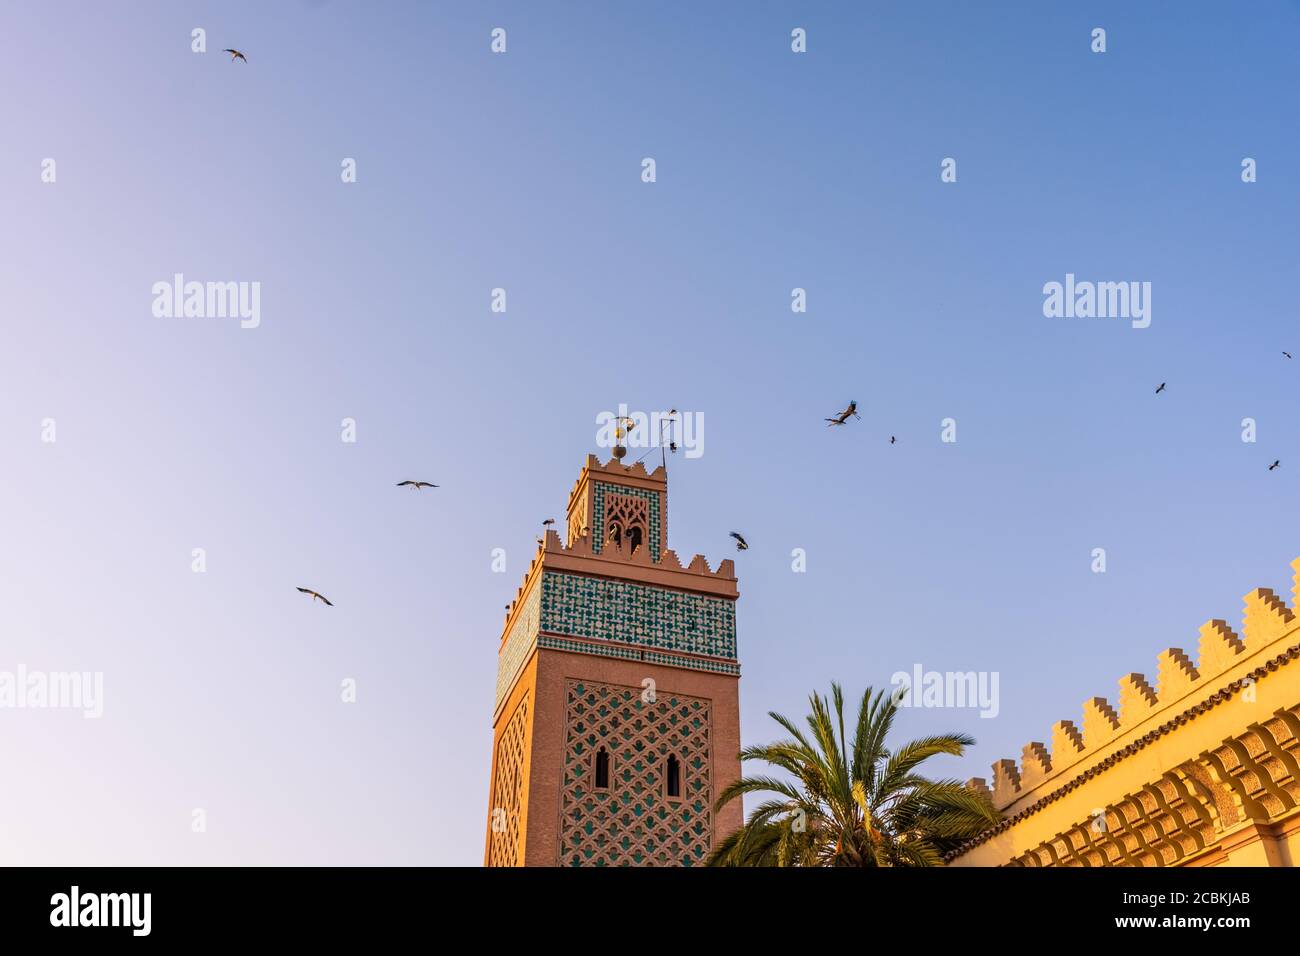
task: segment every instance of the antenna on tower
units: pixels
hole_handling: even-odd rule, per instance
[[[661,465],[666,473],[666,448],[663,434],[665,426],[673,424],[672,419],[678,414],[675,408],[670,410],[666,417],[660,421],[659,437],[659,444],[661,451]],[[653,448],[652,446],[637,460],[637,464],[641,462],[649,455]],[[673,443],[672,451],[676,452],[675,443]]]

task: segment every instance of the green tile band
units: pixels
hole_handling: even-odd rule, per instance
[[[499,655],[495,705],[499,707],[535,646],[713,673],[738,675],[734,601],[641,584],[545,570],[539,586],[535,586],[521,608]],[[565,636],[603,642],[596,644],[566,640]],[[677,654],[698,655],[687,659]],[[539,639],[539,632],[550,632]]]
[[[530,654],[538,631],[541,588],[534,587],[517,617],[508,637],[499,653],[495,703],[494,708],[499,706],[513,684],[518,672]]]
[[[643,651],[632,648],[592,644],[588,642],[564,639],[543,634],[538,637],[537,646],[544,648],[628,660],[638,660],[660,665],[700,671],[738,676],[740,671],[739,665],[733,663],[680,657],[653,651]]]
[[[543,574],[540,631],[632,645],[649,650],[674,651],[735,661],[737,655],[734,601],[635,583],[549,571]]]

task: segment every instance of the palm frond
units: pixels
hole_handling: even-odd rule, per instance
[[[942,866],[943,854],[1001,819],[986,795],[970,790],[956,780],[926,778],[916,771],[935,755],[959,755],[975,742],[967,735],[956,733],[929,736],[903,744],[892,753],[887,742],[898,709],[892,697],[869,688],[863,693],[852,740],[845,737],[842,688],[833,682],[829,697],[810,694],[806,733],[782,714],[769,714],[791,738],[742,750],[741,759],[763,761],[790,778],[766,775],[744,777],[728,785],[717,798],[716,809],[753,792],[771,795],[753,809],[744,825],[718,843],[707,861],[709,866]]]
[[[942,734],[923,738],[907,743],[890,757],[881,775],[879,789],[885,794],[889,793],[919,765],[934,756],[941,754],[960,756],[966,747],[973,745],[974,739],[968,735],[958,734]]]

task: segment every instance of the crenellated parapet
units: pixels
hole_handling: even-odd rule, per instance
[[[589,536],[592,553],[602,553],[609,545],[629,544],[629,551],[647,548],[655,561],[667,547],[667,472],[662,465],[649,472],[641,462],[626,466],[614,458],[603,464],[593,455],[589,455],[570,494],[567,508],[566,543],[571,546],[581,537]]]
[[[699,553],[695,555],[684,565],[674,550],[664,549],[657,560],[646,547],[630,549],[624,544],[609,542],[599,551],[593,550],[593,541],[590,535],[579,535],[568,547],[562,544],[556,532],[549,530],[539,550],[549,555],[561,555],[578,558],[589,558],[670,572],[690,574],[722,580],[735,580],[734,561],[730,558],[721,560],[716,569],[711,569],[705,557]]]
[[[666,486],[667,474],[665,469],[662,465],[649,472],[641,461],[630,465],[623,465],[618,459],[611,457],[607,463],[601,463],[596,455],[589,454],[578,479],[575,482],[570,494],[571,500],[579,491],[587,475],[603,475],[617,482],[626,479],[641,480]]]
[[[498,708],[534,650],[541,648],[734,676],[739,674],[736,645],[735,604],[738,594],[734,560],[725,558],[714,567],[700,554],[685,562],[666,543],[666,472],[662,466],[650,472],[641,464],[626,466],[615,460],[603,464],[590,455],[570,496],[567,538],[549,528],[539,541],[521,583],[506,610],[498,656]]]
[[[970,785],[990,792],[995,807],[1009,817],[1032,808],[1040,801],[1049,800],[1063,786],[1101,772],[1145,745],[1146,741],[1192,717],[1201,708],[1240,690],[1258,669],[1266,673],[1269,657],[1300,640],[1300,624],[1293,604],[1300,596],[1300,560],[1293,561],[1294,582],[1292,607],[1267,588],[1258,588],[1245,595],[1240,635],[1221,619],[1209,620],[1199,630],[1195,660],[1181,648],[1169,647],[1157,655],[1154,686],[1142,673],[1129,673],[1118,679],[1119,691],[1112,701],[1099,696],[1084,700],[1080,721],[1060,720],[1050,729],[1050,747],[1033,740],[1024,747],[1020,761],[1004,759],[992,764],[992,786],[977,778]]]
[[[656,561],[645,547],[630,552],[625,547],[611,545],[598,553],[592,550],[590,535],[579,536],[569,547],[564,545],[555,531],[549,529],[537,548],[514,598],[506,611],[506,631],[517,606],[526,595],[534,578],[544,569],[617,576],[632,581],[702,592],[733,598],[738,596],[734,561],[729,558],[721,560],[714,570],[703,555],[696,554],[685,565],[671,548],[664,550]]]

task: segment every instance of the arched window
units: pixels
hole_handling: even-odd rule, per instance
[[[610,760],[609,755],[605,748],[601,747],[597,752],[595,756],[595,780],[594,787],[598,789],[608,789],[610,778]]]
[[[605,541],[629,555],[633,554],[646,540],[649,515],[647,502],[634,496],[610,493],[606,498],[605,513]]]
[[[675,755],[669,755],[666,762],[665,785],[666,796],[670,798],[679,798],[681,794],[681,779],[680,764]]]

